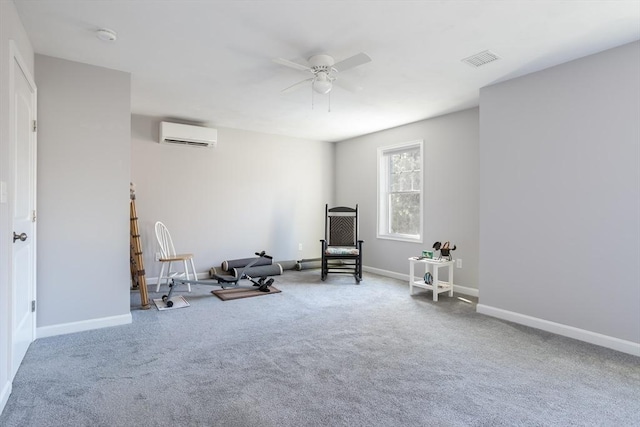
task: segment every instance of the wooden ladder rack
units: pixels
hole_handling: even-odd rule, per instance
[[[131,272],[133,289],[139,289],[141,300],[141,309],[150,309],[148,297],[148,293],[145,275],[144,264],[142,253],[142,248],[138,226],[138,220],[135,203],[135,194],[132,192],[130,203],[130,256]]]

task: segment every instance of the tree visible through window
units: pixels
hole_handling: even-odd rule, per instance
[[[378,150],[379,168],[379,194],[378,237],[415,241],[422,240],[422,149],[422,140],[390,147],[383,147]]]

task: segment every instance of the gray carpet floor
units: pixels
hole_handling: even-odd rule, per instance
[[[333,275],[321,283],[318,270],[307,270],[274,277],[281,293],[226,302],[210,294],[218,286],[195,285],[191,293],[181,290],[191,307],[165,311],[139,309],[139,295],[132,291],[133,324],[37,340],[33,343],[13,383],[13,392],[0,419],[0,426],[518,426],[640,426],[640,358],[478,314],[473,304],[443,296],[436,304],[427,290],[410,297],[407,283],[366,273],[360,286],[347,276]]]

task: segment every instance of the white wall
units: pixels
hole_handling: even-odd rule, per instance
[[[480,96],[480,171],[480,251],[480,309],[484,312],[524,323],[529,321],[540,327],[549,327],[556,332],[577,333],[577,338],[640,353],[640,347],[618,342],[640,343],[640,43],[636,42],[526,76],[482,89]]]
[[[463,269],[454,269],[454,283],[459,286],[477,289],[478,247],[478,108],[468,110],[410,124],[337,143],[336,156],[336,200],[339,205],[359,205],[361,219],[360,232],[364,241],[363,260],[365,266],[406,275],[409,268],[408,257],[421,254],[422,249],[430,249],[435,241],[450,241],[459,247],[452,255],[463,260]],[[418,139],[424,139],[424,174],[426,183],[424,191],[424,238],[422,244],[395,241],[376,238],[377,204],[377,148]]]
[[[0,1],[0,181],[7,183],[8,192],[7,203],[0,203],[0,413],[4,407],[11,391],[10,363],[11,349],[11,338],[10,334],[12,310],[11,299],[12,259],[12,243],[13,221],[12,217],[13,205],[14,169],[13,165],[14,151],[9,136],[9,110],[11,101],[9,96],[10,78],[9,70],[13,60],[10,56],[9,46],[10,40],[14,40],[21,56],[25,62],[30,73],[34,75],[34,55],[33,48],[18,16],[13,1]]]
[[[38,236],[38,337],[130,322],[129,210],[130,138],[130,74],[40,55],[36,55],[35,77],[38,88]]]
[[[224,128],[218,128],[218,145],[213,149],[158,144],[159,119],[135,115],[132,117],[131,176],[136,188],[136,205],[142,242],[146,274],[149,284],[157,277],[160,267],[153,259],[157,249],[153,227],[156,221],[163,221],[171,232],[177,251],[193,253],[197,272],[204,278],[211,267],[218,266],[224,260],[250,257],[257,251],[264,250],[276,260],[291,260],[321,256],[319,242],[323,232],[324,205],[333,200],[334,166],[334,144]],[[297,250],[301,242],[303,251]]]

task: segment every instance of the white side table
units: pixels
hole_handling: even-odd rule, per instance
[[[410,294],[412,295],[414,286],[434,291],[433,292],[433,301],[438,301],[438,294],[448,292],[449,296],[453,296],[453,269],[454,261],[427,259],[421,259],[414,257],[409,258],[410,266],[409,282]],[[425,273],[431,269],[433,280],[433,284],[429,285],[424,282],[424,274],[417,278],[415,276],[415,264],[423,264]],[[444,266],[448,267],[448,281],[439,281],[439,269]]]

